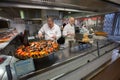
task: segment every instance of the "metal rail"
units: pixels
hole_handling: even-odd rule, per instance
[[[75,57],[68,60],[67,60],[61,63],[59,63],[57,65],[54,65],[47,68],[46,68],[42,70],[39,70],[34,72],[23,76],[21,77],[20,80],[26,80],[26,79],[36,76],[36,75],[39,75],[45,72],[47,72],[47,71],[57,68],[58,67],[66,64],[70,62],[78,59],[82,57],[92,53],[98,50],[97,49],[91,50],[91,51],[85,53],[84,55],[79,55]],[[109,43],[101,47],[100,47],[100,49],[104,48],[104,47],[109,46],[110,44],[113,44],[113,43]],[[70,72],[66,73],[67,74]],[[74,70],[73,70],[74,71]],[[70,71],[71,72],[71,71]],[[64,75],[65,75],[65,74]]]

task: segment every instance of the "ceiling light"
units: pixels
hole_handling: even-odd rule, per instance
[[[71,14],[70,10],[68,13]]]

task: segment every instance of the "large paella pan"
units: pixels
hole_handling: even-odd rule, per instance
[[[16,49],[15,57],[19,58],[20,59],[26,59],[31,58],[35,59],[42,58],[48,56],[58,50],[58,46],[57,42],[49,40],[41,40],[43,41],[30,42],[28,46],[23,45],[19,46],[17,50]]]

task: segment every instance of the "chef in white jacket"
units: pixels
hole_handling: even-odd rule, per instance
[[[53,18],[51,18],[51,17],[47,19],[47,23],[42,26],[38,33],[39,38],[40,38],[44,36],[45,36],[45,40],[56,40],[60,38],[61,37],[61,33],[60,28],[59,26],[55,24]]]
[[[75,39],[75,25],[74,27],[75,19],[72,17],[69,18],[69,23],[64,27],[63,32],[63,36],[65,36],[65,45],[68,46],[69,45],[69,41],[75,41],[74,37]]]

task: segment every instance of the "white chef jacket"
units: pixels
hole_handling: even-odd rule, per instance
[[[69,45],[69,41],[75,41],[74,37],[76,36],[70,36],[72,35],[67,36],[67,34],[75,34],[75,29],[74,25],[67,24],[64,28],[63,31],[63,36],[65,36],[65,46],[68,47]]]
[[[45,40],[54,40],[52,37],[54,34],[58,40],[61,36],[61,34],[60,27],[55,24],[54,25],[52,28],[49,27],[47,23],[46,24],[45,23],[39,31],[38,34],[42,33],[43,34],[45,35]]]
[[[74,39],[74,36],[69,36],[71,35],[67,36],[67,34],[75,34],[75,29],[74,25],[67,24],[64,28],[63,31],[63,35],[67,37],[68,38]]]

